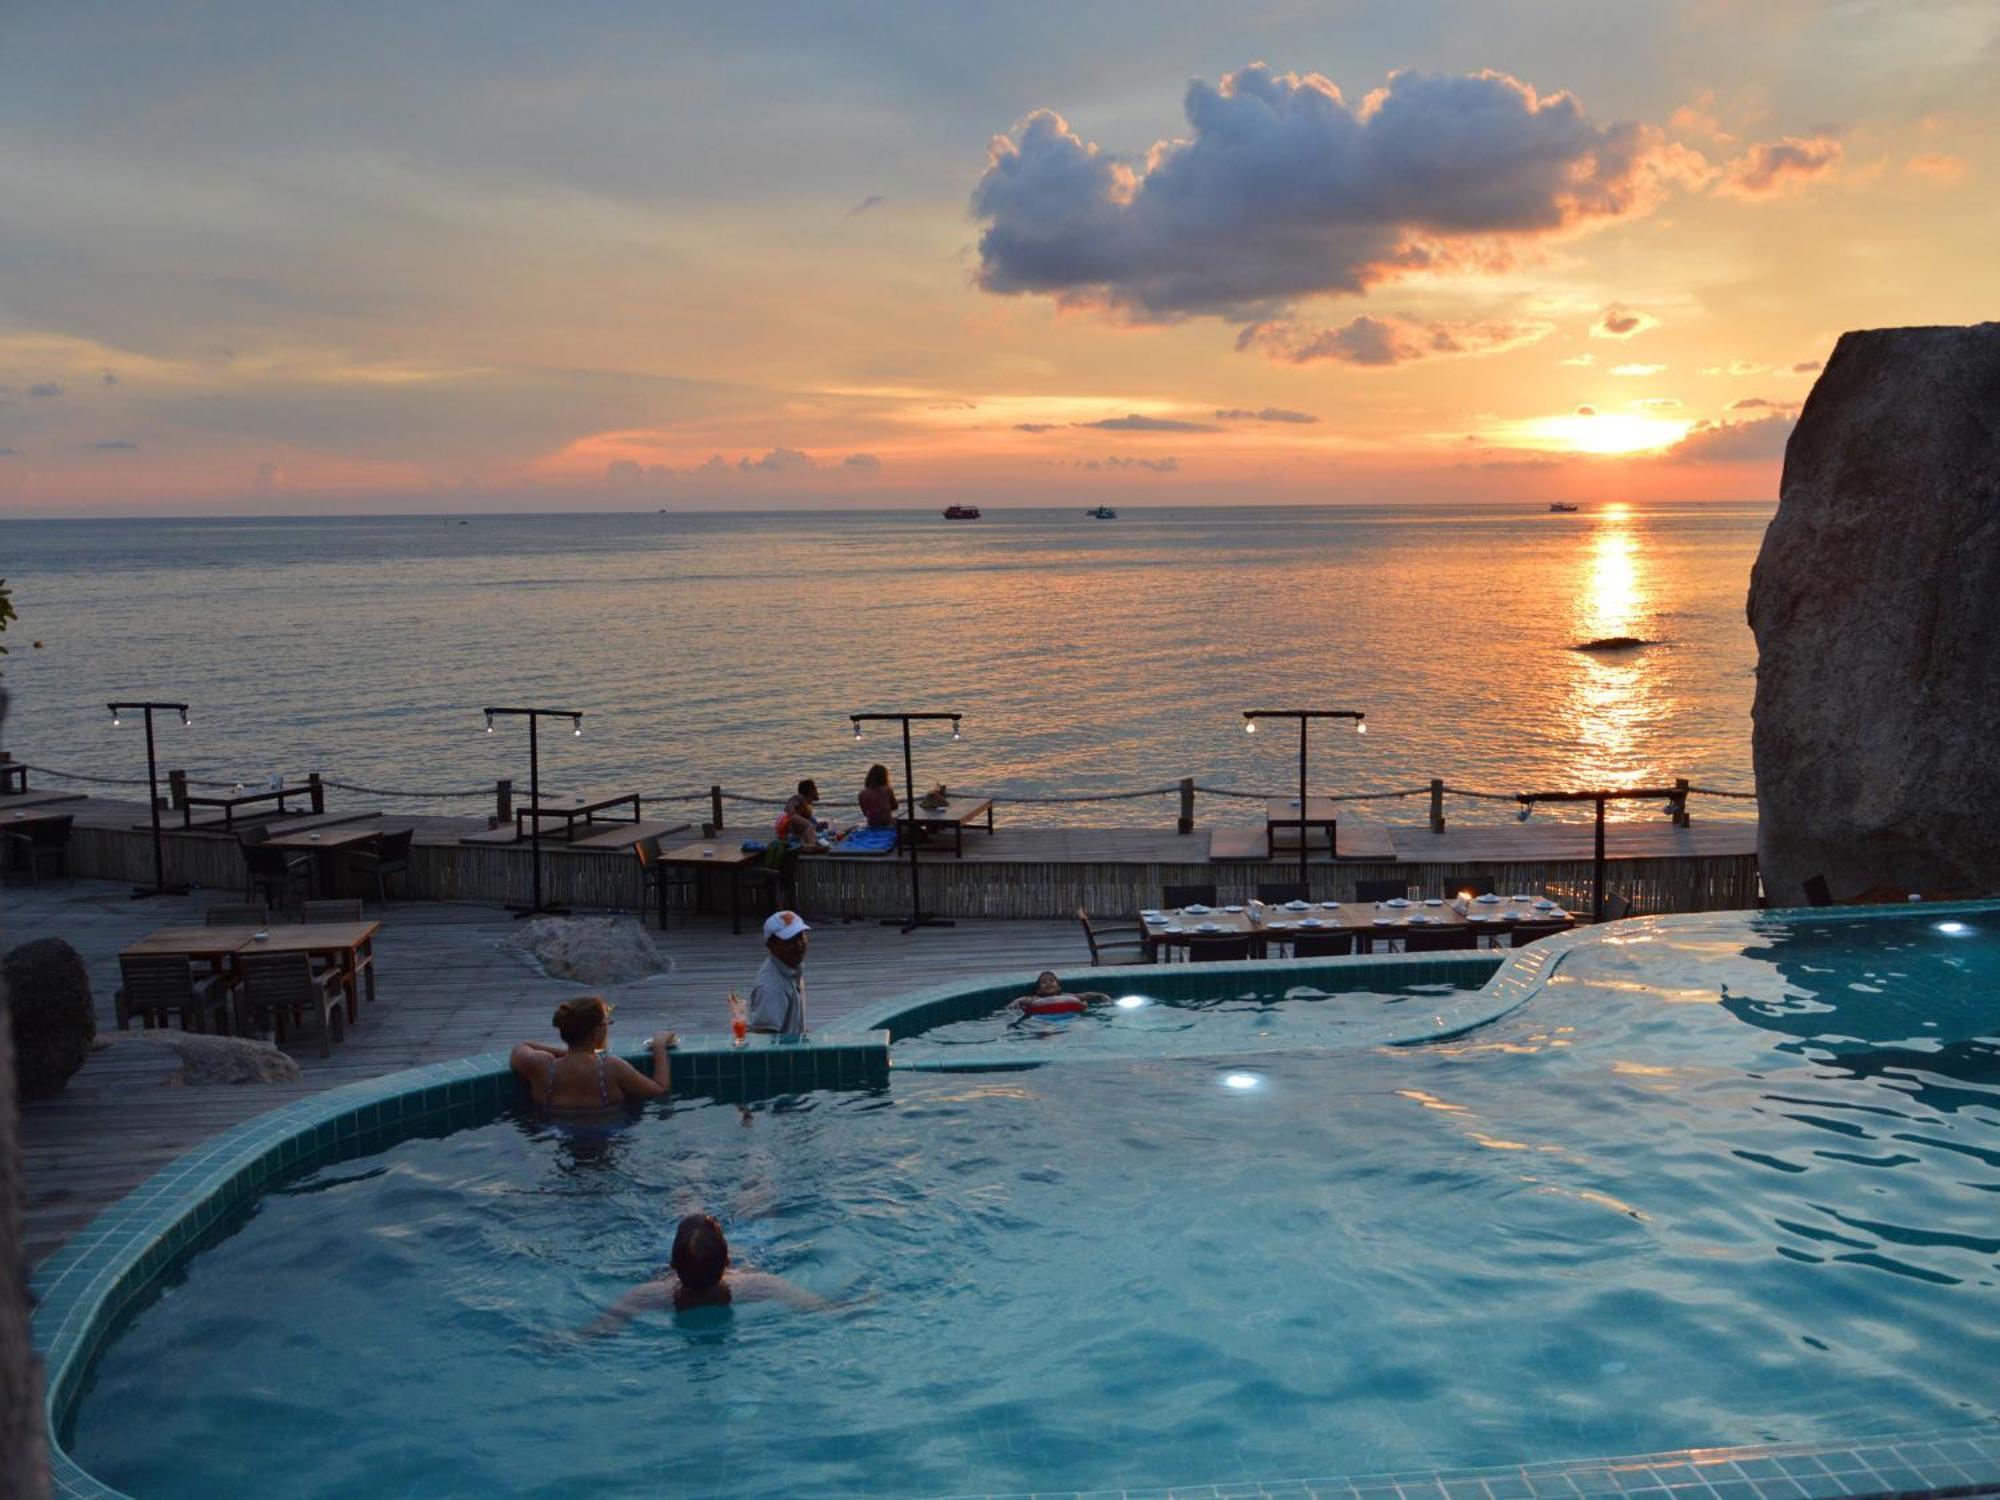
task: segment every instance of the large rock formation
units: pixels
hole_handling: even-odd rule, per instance
[[[119,1031],[99,1040],[101,1045],[151,1049],[173,1053],[181,1065],[163,1081],[170,1086],[203,1086],[298,1082],[303,1074],[294,1059],[267,1040],[194,1033],[166,1027],[155,1029]]]
[[[1779,505],[1752,575],[1748,616],[1761,652],[1755,701],[1754,758],[1760,808],[1759,856],[1765,887],[1773,904],[1801,904],[1803,881],[1822,874],[1837,899],[1883,884],[1903,891],[2000,890],[2000,473],[2000,325],[1870,330],[1841,337],[1788,442]]]
[[[522,925],[508,941],[516,946],[548,976],[594,987],[629,983],[661,972],[670,967],[638,920],[624,917],[586,918],[538,917]]]

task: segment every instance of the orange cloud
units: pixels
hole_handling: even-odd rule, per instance
[[[1730,163],[1716,192],[1745,199],[1771,198],[1801,191],[1812,181],[1836,171],[1845,154],[1841,142],[1825,134],[1806,137],[1784,137],[1780,141],[1754,144],[1745,154]]]
[[[1961,180],[1967,173],[1967,163],[1961,158],[1943,153],[1926,153],[1910,157],[1902,166],[1905,174],[1944,184],[1952,184]]]
[[[1343,325],[1314,328],[1297,324],[1258,322],[1245,328],[1237,339],[1238,350],[1259,350],[1275,360],[1296,364],[1330,361],[1381,368],[1435,358],[1493,354],[1537,341],[1553,331],[1553,324],[1536,321],[1444,321],[1411,319],[1393,315],[1359,315]]]

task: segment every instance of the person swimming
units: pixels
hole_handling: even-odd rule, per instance
[[[1011,1001],[1008,1008],[1027,1016],[1058,1016],[1084,1013],[1092,1004],[1107,1003],[1110,997],[1102,992],[1066,993],[1059,978],[1053,971],[1045,970],[1038,974],[1034,991]]]
[[[776,1301],[800,1311],[830,1311],[840,1306],[774,1274],[732,1266],[727,1239],[719,1223],[707,1214],[689,1214],[679,1221],[671,1250],[668,1272],[631,1290],[583,1331],[588,1337],[613,1332],[641,1313],[671,1308],[676,1313],[762,1300]]]
[[[535,1041],[520,1042],[510,1052],[510,1067],[525,1080],[535,1105],[552,1119],[595,1122],[616,1116],[627,1103],[660,1097],[668,1092],[671,1083],[669,1051],[679,1041],[673,1032],[660,1032],[651,1039],[653,1069],[650,1079],[621,1058],[607,1054],[613,1007],[600,996],[583,996],[565,1002],[557,1008],[551,1020],[566,1044],[563,1050]]]

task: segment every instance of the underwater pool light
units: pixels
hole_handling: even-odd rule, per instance
[[[1222,1082],[1224,1086],[1234,1090],[1251,1090],[1260,1087],[1263,1081],[1258,1074],[1243,1072],[1233,1072],[1223,1076]]]
[[[1951,936],[1960,936],[1969,934],[1972,930],[1966,923],[1954,920],[1947,920],[1934,923],[1934,929],[1939,933]]]
[[[1137,994],[1121,996],[1115,1002],[1116,1007],[1122,1009],[1136,1009],[1146,1006],[1149,1002],[1146,997]]]

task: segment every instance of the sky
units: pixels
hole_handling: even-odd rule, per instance
[[[0,13],[0,515],[1120,504],[1773,499],[1790,423],[1841,330],[1995,317],[1991,246],[2000,243],[2000,5],[1933,0],[1317,4],[582,3],[8,3]]]

